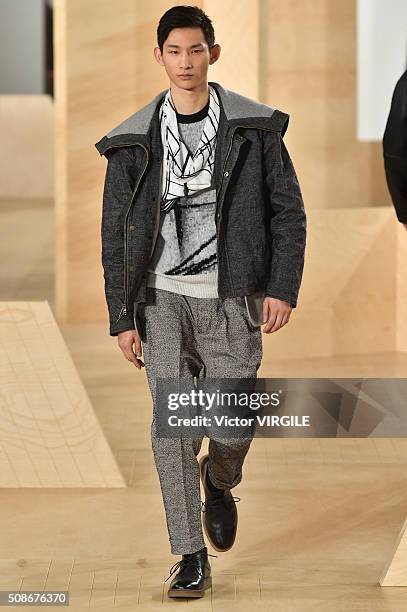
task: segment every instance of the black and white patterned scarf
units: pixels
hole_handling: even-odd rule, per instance
[[[211,184],[214,165],[217,133],[219,123],[220,109],[218,95],[212,86],[208,84],[209,94],[209,109],[198,146],[193,156],[189,151],[179,135],[176,111],[171,95],[171,89],[169,89],[160,108],[159,115],[162,143],[164,152],[163,161],[161,209],[164,213],[169,212],[180,197],[192,195],[196,192],[209,188]]]

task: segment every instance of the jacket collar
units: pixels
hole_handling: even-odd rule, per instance
[[[266,104],[261,103],[226,88],[216,82],[209,81],[208,84],[215,88],[220,98],[221,110],[229,127],[236,125],[241,125],[249,127],[265,128],[277,131],[281,131],[283,136],[288,126],[289,115]],[[160,102],[168,91],[168,88],[159,93],[146,105],[121,122],[98,141],[95,146],[102,156],[109,148],[140,143],[144,144],[148,143],[148,135],[154,115],[158,108]]]

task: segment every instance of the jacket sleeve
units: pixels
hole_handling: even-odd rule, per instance
[[[132,172],[134,168],[134,161],[131,152],[127,146],[109,149],[105,154],[108,160],[105,177],[103,195],[103,206],[101,228],[102,256],[102,263],[104,272],[105,294],[110,320],[110,336],[117,336],[119,332],[135,329],[134,321],[132,316],[123,314],[125,292],[124,291],[124,225],[125,213],[132,197]]]
[[[387,121],[383,139],[383,152],[386,180],[398,220],[403,223],[407,223],[407,70],[398,81],[393,93],[390,111]]]
[[[265,295],[289,302],[294,309],[297,305],[297,300],[302,278],[306,240],[306,217],[302,195],[294,167],[283,139],[284,130],[267,133],[264,137],[263,149],[264,155],[265,178],[270,208],[270,226],[271,250],[272,256],[270,274]]]

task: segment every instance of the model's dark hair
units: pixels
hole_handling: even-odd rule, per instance
[[[196,6],[182,5],[172,7],[164,13],[160,19],[157,29],[157,40],[161,53],[163,52],[163,45],[171,30],[175,28],[188,27],[200,27],[202,30],[209,49],[211,49],[215,43],[215,35],[213,26],[210,19],[201,8]]]

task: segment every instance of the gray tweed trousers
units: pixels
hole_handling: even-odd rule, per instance
[[[151,438],[153,454],[162,492],[171,552],[176,555],[194,552],[205,546],[201,522],[200,474],[197,456],[200,451],[203,437],[165,438],[156,436],[156,378],[199,377],[256,379],[263,353],[261,326],[253,326],[248,317],[244,297],[212,298],[200,298],[183,295],[157,288],[147,287],[146,301],[139,308],[137,326],[143,342],[143,355],[148,382],[153,402],[153,417],[151,425]],[[242,465],[253,439],[247,436],[241,439],[209,439],[209,462],[208,467],[210,479],[218,488],[231,489],[242,481]]]

